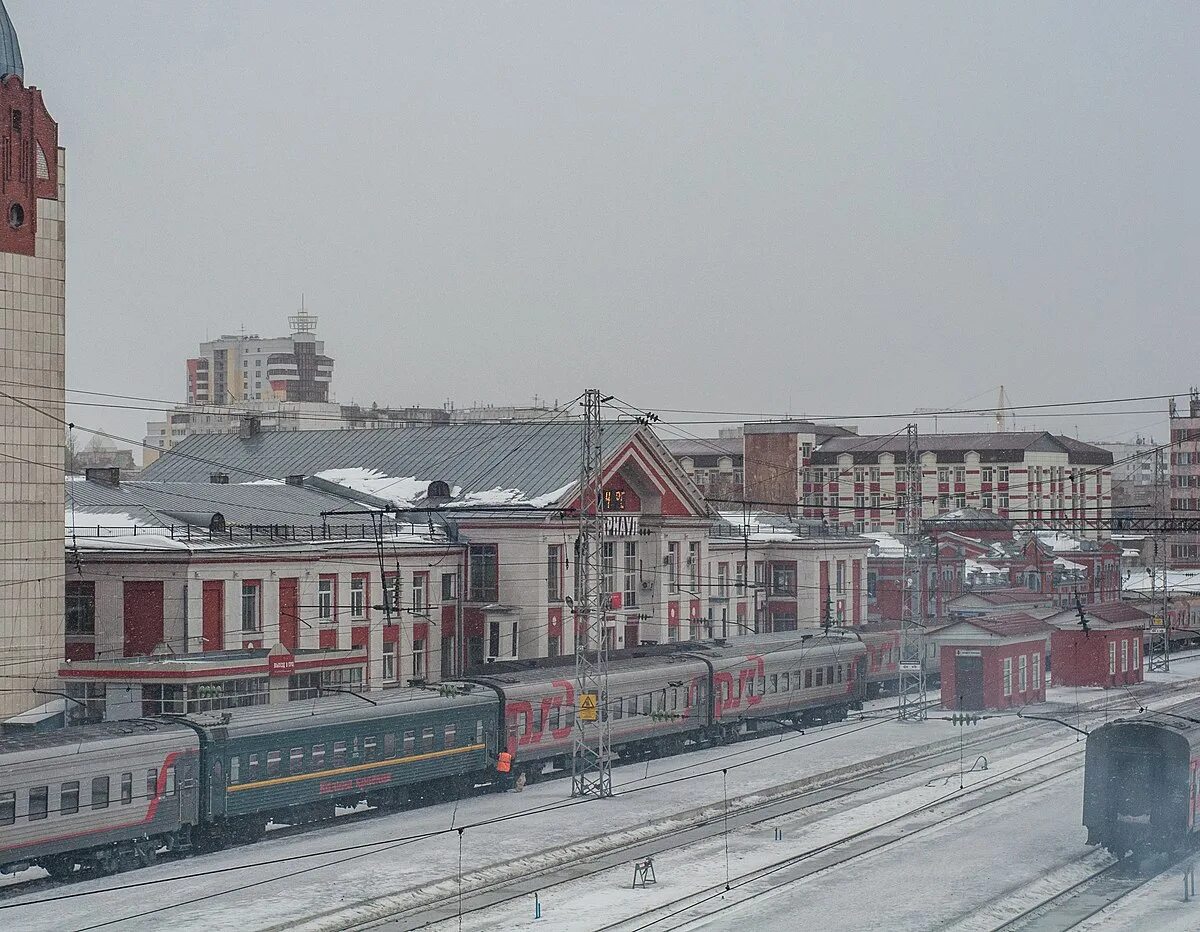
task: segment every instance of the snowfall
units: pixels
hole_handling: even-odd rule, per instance
[[[935,711],[925,723],[895,722],[894,700],[880,699],[847,722],[644,763],[614,767],[614,798],[571,802],[569,779],[540,782],[517,792],[481,796],[402,813],[355,812],[304,832],[272,831],[258,843],[96,880],[56,886],[35,869],[0,881],[0,929],[39,930],[288,930],[324,932],[375,922],[404,909],[451,904],[474,889],[545,871],[538,919],[532,894],[434,926],[444,930],[592,930],[780,860],[896,819],[893,842],[839,866],[784,883],[745,903],[713,899],[705,916],[645,927],[701,929],[923,930],[988,931],[1108,863],[1108,855],[1086,845],[1081,819],[1083,735],[1055,722],[1024,729],[1014,715],[996,715],[964,730]],[[975,753],[897,779],[884,778],[865,791],[713,835],[655,855],[657,885],[631,890],[632,861],[623,861],[585,878],[555,883],[554,868],[636,839],[651,839],[702,817],[762,801],[831,774],[859,774],[881,758],[900,759],[929,744],[956,747],[960,736],[981,737],[989,731],[1015,733],[987,751],[987,769],[973,769]],[[1200,656],[1173,659],[1171,672],[1148,677],[1176,691],[1144,701],[1134,690],[1050,689],[1047,704],[1027,709],[1084,728],[1134,712],[1142,701],[1159,708],[1200,694]],[[1176,871],[1146,885],[1081,927],[1096,932],[1200,929],[1200,902],[1183,903],[1181,877]],[[998,784],[1026,767],[1027,790],[974,811],[956,811],[962,792]],[[903,821],[917,806],[946,802],[918,825]]]

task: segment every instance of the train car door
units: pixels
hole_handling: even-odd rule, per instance
[[[985,709],[984,696],[984,664],[980,651],[957,650],[955,658],[955,690],[957,694],[957,707],[962,710],[981,710]]]

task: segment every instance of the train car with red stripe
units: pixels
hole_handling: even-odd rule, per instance
[[[42,734],[0,737],[0,872],[9,873],[40,865],[58,880],[80,873],[106,874],[154,862],[160,850],[190,848],[199,819],[199,738],[192,729],[167,721],[138,719],[68,728]]]

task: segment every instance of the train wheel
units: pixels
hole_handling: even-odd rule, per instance
[[[74,875],[76,871],[76,862],[74,858],[64,856],[51,859],[42,865],[46,870],[53,880],[64,881],[71,879]]]

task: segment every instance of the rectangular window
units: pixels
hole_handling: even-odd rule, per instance
[[[1012,696],[1013,679],[1012,658],[1004,658],[1003,665],[1003,694],[1006,696]]]
[[[131,772],[122,773],[121,780],[121,804],[126,805],[131,804],[133,800],[133,780]]]
[[[441,576],[441,598],[442,602],[450,602],[457,598],[457,573],[443,573]]]
[[[601,588],[603,594],[607,595],[615,592],[615,542],[606,541],[601,544]]]
[[[547,598],[549,602],[554,603],[562,601],[563,597],[562,584],[562,558],[563,544],[552,544],[547,547],[547,559],[546,563],[547,579]]]
[[[353,618],[363,618],[366,614],[366,597],[369,576],[363,574],[354,574],[351,579],[350,598],[350,613]]]
[[[403,756],[408,756],[414,754],[415,742],[415,732],[412,730],[408,730],[403,733],[402,752]]]
[[[489,621],[488,626],[488,656],[494,658],[499,658],[500,654],[500,644],[501,638],[500,623],[497,621]]]
[[[268,777],[277,775],[281,772],[282,764],[282,753],[277,750],[267,751],[266,760],[266,773]]]
[[[624,594],[622,608],[634,608],[637,604],[639,577],[639,568],[636,541],[625,541],[623,546]]]
[[[397,573],[384,573],[384,602],[390,609],[393,619],[393,623],[397,623],[395,617],[402,609],[402,584]]]
[[[516,620],[511,623],[510,656],[514,658],[518,656],[519,634],[519,624]]]
[[[390,681],[396,679],[396,660],[397,644],[392,641],[383,645],[382,662],[382,675],[384,680]]]
[[[1007,466],[998,467],[998,474],[997,478],[999,482],[1008,482],[1009,478],[1009,470]]]
[[[728,576],[729,570],[728,563],[723,562],[718,564],[717,594],[719,598],[726,598],[728,594]]]
[[[679,592],[680,586],[679,568],[680,560],[680,543],[676,541],[672,541],[668,543],[667,561],[667,571],[669,587],[669,591],[673,593]]]
[[[344,765],[347,757],[347,743],[343,740],[333,742],[332,751],[332,760],[335,767]]]
[[[1115,675],[1117,663],[1116,658],[1116,642],[1110,641],[1108,645],[1109,659],[1109,675]]]
[[[424,678],[426,670],[426,643],[424,639],[415,639],[413,642],[413,668],[414,678]]]
[[[433,750],[434,744],[434,731],[433,727],[425,727],[422,731],[422,750],[425,752],[429,752]]]
[[[815,687],[821,687],[824,685],[824,672],[823,668],[818,668],[815,672]]]
[[[261,756],[259,752],[253,752],[248,755],[248,780],[252,782],[258,778],[259,774]]]
[[[157,797],[157,779],[158,773],[157,768],[149,768],[146,772],[146,795],[147,799],[152,800]],[[252,764],[250,776],[253,780],[257,769],[257,756],[252,754]]]
[[[942,466],[937,468],[937,480],[939,484],[944,484],[949,482],[949,467]]]
[[[736,595],[740,597],[744,595],[746,590],[746,575],[747,567],[745,561],[739,561],[736,565]]]
[[[804,671],[804,688],[813,688],[813,670],[808,669]]]
[[[1031,654],[1032,676],[1032,683],[1034,691],[1040,691],[1044,685],[1041,668],[1041,657],[1040,653]]]
[[[333,619],[334,609],[334,603],[335,577],[329,576],[320,576],[318,583],[318,618],[326,621]]]
[[[1027,691],[1028,685],[1027,656],[1023,654],[1019,656],[1018,674],[1019,690],[1023,692]]]
[[[447,724],[444,729],[444,747],[448,749],[456,746],[456,724]]]
[[[65,815],[69,815],[77,813],[79,809],[79,805],[80,785],[78,781],[70,781],[62,784],[60,790],[60,814]]]
[[[0,793],[0,825],[11,825],[15,823],[16,805],[16,799],[15,792],[9,792]]]
[[[498,600],[498,550],[496,544],[472,544],[469,548],[469,574],[470,600],[477,602],[494,602]]]
[[[259,580],[246,580],[242,582],[241,595],[241,606],[242,628],[243,633],[257,633],[261,631],[261,585]]]
[[[311,758],[313,769],[321,769],[324,765],[326,753],[326,747],[324,743],[312,745],[311,752]]]
[[[28,799],[28,817],[30,821],[42,820],[47,817],[48,807],[48,785],[29,788]]]
[[[699,588],[700,568],[700,546],[699,542],[689,542],[689,552],[688,561],[689,569],[690,587],[693,592],[698,592]]]
[[[767,682],[768,692],[773,694],[778,692],[778,674],[771,674]]]
[[[1140,670],[1141,666],[1141,659],[1140,655],[1141,649],[1141,641],[1139,637],[1133,640],[1133,661],[1135,670]]]
[[[1129,640],[1122,640],[1122,653],[1120,665],[1120,671],[1123,673],[1129,669]]]
[[[364,755],[367,760],[373,760],[377,759],[378,742],[376,736],[365,736],[363,742],[363,749]]]
[[[302,747],[294,747],[290,749],[289,758],[289,772],[294,774],[302,772],[304,768],[304,751]]]
[[[237,784],[240,780],[240,756],[234,756],[229,759],[228,771],[230,784]]]
[[[109,802],[109,777],[105,776],[93,778],[91,782],[91,809],[95,810],[108,808]]]
[[[175,795],[176,791],[176,779],[175,766],[167,767],[164,784],[164,797],[171,797]]]
[[[993,468],[989,466],[986,466],[981,468],[981,482],[990,483],[993,481]]]
[[[426,605],[428,601],[428,573],[414,573],[412,581],[412,601],[413,611],[415,615],[423,615],[426,611]]]
[[[95,583],[91,581],[70,581],[65,584],[65,635],[93,636],[95,632]]]
[[[836,564],[836,593],[840,595],[846,593],[846,580],[847,574],[846,561],[840,559]]]

